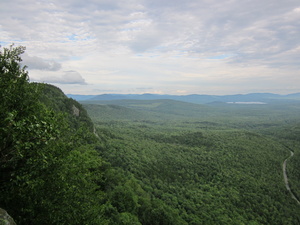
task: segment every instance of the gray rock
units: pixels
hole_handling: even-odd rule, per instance
[[[10,215],[4,210],[0,208],[0,225],[16,225],[16,224]]]
[[[72,107],[73,115],[74,115],[78,117],[80,115],[80,111],[74,104]]]

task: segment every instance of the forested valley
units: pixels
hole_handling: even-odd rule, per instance
[[[99,134],[103,141],[99,149],[103,158],[109,161],[114,167],[121,168],[136,178],[143,189],[150,193],[152,197],[161,200],[181,221],[174,216],[169,217],[174,219],[168,224],[299,224],[299,204],[292,198],[284,185],[282,167],[283,160],[290,156],[290,150],[296,154],[288,160],[287,167],[290,185],[295,195],[299,197],[299,127],[299,103],[292,102],[284,107],[280,104],[268,105],[227,105],[223,104],[201,105],[165,100],[138,101],[134,100],[109,101],[82,102],[93,120]]]
[[[210,104],[196,104],[168,99],[148,100],[114,100],[110,101],[90,100],[78,102],[66,96],[60,89],[52,85],[29,82],[27,70],[21,64],[21,54],[26,50],[22,47],[2,48],[0,54],[0,117],[0,207],[6,210],[18,224],[141,224],[146,225],[255,224],[300,224],[300,205],[293,199],[284,182],[283,171],[283,161],[287,159],[287,172],[290,188],[296,198],[300,199],[300,99],[283,100],[277,99],[267,104],[229,104],[222,102],[214,102]]]

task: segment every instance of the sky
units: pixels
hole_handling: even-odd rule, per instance
[[[181,95],[194,94],[211,94],[216,95],[258,93],[269,92],[283,94],[300,92],[300,0],[154,0],[4,0],[0,0],[0,45],[5,48],[12,44],[26,46],[26,51],[22,56],[24,65],[28,66],[30,81],[50,83],[59,87],[67,94],[95,95],[108,93],[129,94],[140,94],[144,93]]]

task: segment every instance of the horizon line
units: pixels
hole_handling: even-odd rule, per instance
[[[127,94],[121,93],[111,93],[93,94],[76,94],[68,93],[65,95],[73,95],[90,96],[108,95],[157,95],[164,96],[162,95],[177,96],[189,96],[194,95],[217,96],[224,96],[241,95],[259,94],[270,94],[284,96],[296,94],[300,94],[300,92],[294,92],[286,94],[281,94],[269,92],[248,92],[250,93],[242,94],[239,93],[235,94],[166,94],[148,93],[137,94],[131,93],[125,93]]]

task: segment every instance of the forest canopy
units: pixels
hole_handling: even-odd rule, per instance
[[[158,225],[209,224],[300,224],[299,205],[292,199],[283,182],[282,163],[294,151],[294,157],[288,161],[288,171],[291,187],[296,196],[300,196],[299,147],[299,103],[285,104],[284,110],[280,105],[260,106],[249,106],[199,105],[165,100],[153,102],[145,101],[122,101],[106,104],[102,102],[78,102],[65,96],[61,90],[53,85],[29,82],[28,72],[21,62],[25,47],[0,48],[0,193],[0,207],[8,211],[18,224],[129,224]]]

